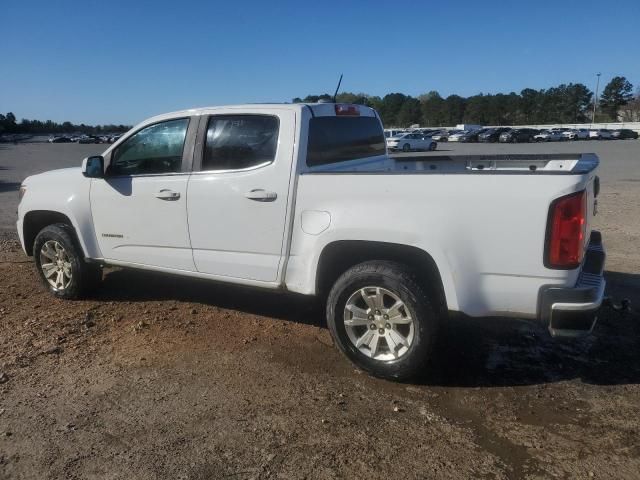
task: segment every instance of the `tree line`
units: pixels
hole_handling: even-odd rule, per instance
[[[117,133],[124,132],[130,129],[130,126],[120,124],[96,125],[74,124],[68,121],[59,123],[49,120],[44,121],[23,119],[18,123],[15,116],[11,111],[4,115],[0,113],[0,134],[63,134],[80,133],[92,135],[107,133]]]
[[[468,97],[453,95],[443,98],[436,90],[414,97],[400,93],[391,93],[382,97],[359,93],[342,93],[336,96],[336,102],[362,104],[373,107],[379,112],[385,126],[406,127],[416,123],[425,126],[441,126],[465,123],[487,125],[511,125],[565,123],[582,123],[591,121],[594,101],[594,94],[582,83],[570,83],[539,90],[527,88],[518,93],[480,94]],[[599,99],[595,122],[618,121],[620,115],[630,117],[621,119],[625,121],[640,121],[640,90],[633,96],[633,85],[624,77],[616,76],[605,86]],[[331,100],[332,96],[326,93],[319,95],[309,95],[303,98],[297,97],[291,100],[295,103],[304,102],[316,102],[323,99]]]
[[[382,97],[359,93],[342,93],[336,96],[336,102],[362,104],[376,108],[386,126],[406,127],[416,123],[425,126],[441,126],[465,123],[488,125],[510,125],[590,122],[593,109],[594,95],[583,83],[571,83],[540,90],[525,88],[519,93],[480,94],[468,97],[453,94],[443,98],[436,90],[414,97],[400,93],[391,93]],[[599,99],[595,122],[619,121],[640,121],[640,89],[633,95],[633,86],[624,76],[616,76],[605,86]],[[132,127],[122,124],[96,125],[74,124],[68,121],[60,123],[49,120],[45,121],[22,119],[19,123],[13,113],[9,111],[6,115],[0,114],[0,133],[37,134],[67,134],[74,133],[95,134],[125,132]],[[295,97],[292,102],[316,102],[321,99],[332,100],[331,96],[326,93],[319,95],[309,95],[303,98]]]

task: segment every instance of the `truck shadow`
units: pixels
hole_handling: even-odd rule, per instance
[[[321,306],[318,301],[311,297],[287,293],[282,293],[197,279],[137,270],[119,269],[107,273],[104,278],[103,287],[97,292],[97,299],[105,301],[152,301],[175,300],[202,304],[309,325],[323,326],[324,322]]]
[[[544,326],[531,322],[505,318],[487,318],[483,319],[453,318],[444,330],[433,371],[420,382],[433,385],[471,387],[514,386],[539,384],[578,379],[585,383],[603,385],[632,384],[640,383],[640,314],[638,307],[640,300],[640,275],[614,272],[606,272],[607,284],[607,294],[617,299],[627,298],[631,299],[631,310],[623,315],[608,308],[602,309],[592,336],[571,340],[551,338]]]
[[[442,332],[433,364],[428,373],[414,383],[454,387],[497,387],[533,385],[578,379],[585,383],[604,385],[640,384],[640,275],[606,271],[607,283],[607,294],[617,298],[629,298],[632,304],[631,311],[624,315],[607,308],[602,311],[593,335],[577,340],[552,339],[544,327],[533,322],[506,318],[487,318],[475,319],[458,316],[450,318]],[[115,270],[105,274],[104,285],[96,299],[106,301],[157,301],[170,299],[203,304],[319,327],[326,326],[321,301],[300,295],[275,293],[261,290],[134,270]]]

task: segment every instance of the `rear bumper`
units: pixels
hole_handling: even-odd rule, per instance
[[[591,235],[581,272],[574,287],[568,287],[546,286],[541,289],[539,297],[539,318],[548,328],[551,335],[555,337],[577,337],[591,333],[597,320],[597,314],[604,298],[605,282],[603,274],[606,254],[603,246],[600,232],[593,231]]]

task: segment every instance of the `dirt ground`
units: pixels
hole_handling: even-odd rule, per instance
[[[53,299],[40,284],[31,260],[22,253],[13,232],[0,233],[0,479],[95,479],[402,478],[597,478],[640,479],[640,258],[636,249],[640,243],[640,143],[590,142],[591,150],[601,149],[603,188],[597,227],[603,231],[608,251],[608,293],[632,300],[632,311],[624,317],[610,310],[603,311],[593,336],[569,343],[550,339],[543,327],[512,319],[452,319],[447,323],[433,370],[411,385],[377,380],[355,370],[333,346],[319,306],[314,300],[137,271],[110,269],[105,272],[103,288],[91,299],[72,302]],[[58,147],[37,145],[0,153],[0,168],[5,165],[5,185],[17,182],[8,176],[25,150]],[[626,149],[609,165],[604,163],[607,148]],[[534,145],[535,149],[567,147]],[[461,151],[468,146],[449,146]]]

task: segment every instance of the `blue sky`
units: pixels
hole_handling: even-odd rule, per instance
[[[375,1],[201,1],[36,1],[6,1],[1,9],[2,45],[0,79],[0,112],[12,111],[19,117],[90,123],[135,123],[154,114],[188,107],[249,102],[289,101],[296,96],[333,91],[340,73],[344,73],[343,90],[381,95],[395,91],[415,95],[437,89],[443,96],[518,91],[525,87],[544,88],[562,83],[581,82],[595,90],[595,72],[602,72],[601,88],[614,75],[624,75],[636,86],[640,85],[639,27],[640,23],[640,0],[622,0],[611,2],[585,0],[543,1]]]

